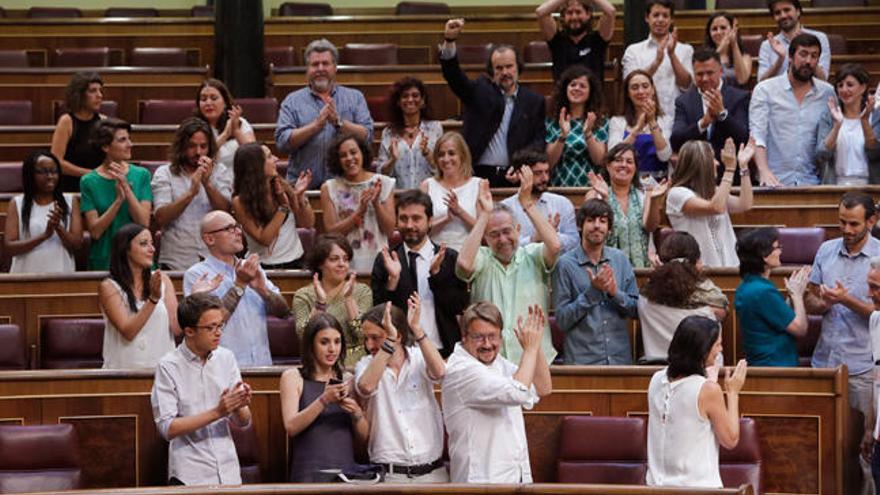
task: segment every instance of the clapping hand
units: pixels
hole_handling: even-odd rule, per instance
[[[218,273],[217,275],[209,279],[208,273],[204,273],[194,282],[191,288],[191,293],[196,294],[194,293],[212,292],[219,287],[223,280],[223,275]]]
[[[735,171],[737,164],[736,148],[732,138],[728,137],[725,141],[724,145],[721,151],[721,160],[724,166],[726,172],[731,172]]]
[[[442,263],[445,257],[447,247],[445,243],[442,243],[438,251],[432,259],[429,270],[431,275],[436,275],[439,271],[442,265]]]
[[[844,116],[841,109],[835,96],[829,96],[827,104],[831,115],[836,125],[843,124]]]
[[[402,265],[395,251],[389,251],[388,247],[384,246],[381,251],[382,260],[390,279],[399,279],[402,269]]]
[[[804,293],[807,287],[812,266],[802,266],[793,272],[791,276],[784,279],[785,286],[789,294],[802,296]]]
[[[542,341],[545,323],[545,316],[543,310],[540,305],[533,305],[528,307],[528,314],[524,322],[522,315],[518,316],[517,321],[517,325],[514,331],[517,339],[524,351],[532,349],[540,348]]]
[[[678,27],[673,27],[673,28],[667,37],[666,49],[669,55],[673,55],[678,41]]]
[[[667,192],[669,184],[668,179],[664,178],[660,182],[653,186],[648,187],[647,190],[650,198],[654,199],[658,198],[662,196]]]
[[[418,339],[424,334],[420,326],[420,297],[418,293],[414,291],[407,300],[407,322],[415,338]]]
[[[214,161],[210,157],[206,156],[200,156],[197,162],[198,166],[197,172],[201,171],[200,179],[203,184],[207,184],[213,172],[214,166]]]
[[[823,284],[819,286],[819,290],[820,296],[824,301],[830,305],[841,303],[848,296],[848,291],[839,280],[837,281],[835,287],[830,287]]]
[[[254,253],[244,260],[240,260],[236,263],[235,270],[235,274],[236,282],[243,286],[248,286],[257,275],[259,266],[259,259],[258,254]]]
[[[149,298],[153,300],[157,300],[161,299],[162,295],[162,275],[161,270],[155,270],[151,275],[149,281]]]
[[[494,206],[491,190],[487,187],[481,187],[479,194],[478,200],[479,204],[483,211],[487,212],[491,212]]]
[[[61,223],[61,211],[59,206],[57,202],[56,202],[51,212],[47,216],[47,221],[46,228],[44,234],[46,238],[50,237],[58,230]]]
[[[391,315],[391,307],[392,305],[390,301],[385,303],[382,321],[382,326],[387,334],[387,338],[391,340],[396,342],[398,337],[398,331],[396,327],[393,322]]]
[[[785,46],[774,36],[772,32],[768,32],[766,35],[766,39],[777,56],[784,59],[787,55],[787,50]]]
[[[458,200],[457,195],[454,190],[450,190],[450,191],[444,198],[444,203],[447,208],[448,214],[456,217],[461,215],[463,211],[460,206]]]
[[[601,175],[597,174],[591,170],[588,173],[588,180],[592,189],[598,195],[598,199],[602,199],[606,200],[609,196],[609,187],[607,183]]]
[[[756,148],[754,138],[751,136],[747,143],[740,143],[739,150],[737,156],[737,161],[740,168],[744,170],[748,169],[750,163],[755,154]]]
[[[316,302],[319,304],[326,304],[327,300],[327,294],[320,279],[318,271],[313,274],[312,284],[314,291],[316,295]]]
[[[585,267],[591,282],[591,285],[596,289],[607,294],[613,298],[616,294],[616,281],[613,270],[609,264],[603,264],[595,275],[589,267]]]
[[[221,394],[220,400],[216,409],[221,416],[226,416],[250,404],[252,394],[250,386],[243,382],[238,382],[235,386],[230,389],[224,389]]]
[[[743,386],[747,375],[747,363],[745,359],[741,359],[737,364],[732,375],[727,367],[725,369],[725,377],[724,384],[727,392],[735,394],[739,393]]]
[[[571,119],[565,107],[562,107],[559,113],[558,122],[561,132],[561,136],[562,140],[565,140],[569,134],[571,130]]]
[[[518,173],[520,180],[518,195],[519,201],[524,210],[536,202],[532,199],[533,173],[531,167],[525,165],[520,167]]]
[[[312,180],[312,173],[310,169],[306,169],[300,173],[293,187],[294,193],[297,197],[301,197],[307,190]]]

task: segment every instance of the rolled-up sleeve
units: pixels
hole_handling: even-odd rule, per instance
[[[172,374],[165,363],[161,362],[157,366],[151,396],[151,402],[154,420],[158,430],[163,439],[169,441],[168,433],[171,424],[174,419],[178,417],[178,396],[177,389]]]
[[[275,132],[275,140],[276,146],[280,152],[285,152],[289,153],[293,150],[289,143],[290,137],[293,131],[302,125],[298,120],[296,113],[294,109],[295,102],[293,101],[294,93],[290,93],[282,103],[279,109],[278,119]]]
[[[537,402],[537,394],[515,379],[506,377],[486,369],[480,369],[476,366],[472,366],[462,372],[466,374],[461,382],[458,391],[464,398],[463,403],[469,406],[479,408],[497,408],[515,406],[530,408]]]
[[[153,197],[153,204],[154,210],[171,203],[172,201],[172,192],[170,170],[167,166],[164,166],[159,168],[153,176],[151,181],[151,185]]]
[[[355,99],[355,103],[353,111],[354,115],[352,119],[355,123],[366,128],[367,134],[366,143],[372,143],[373,129],[374,125],[365,97],[358,91]]]

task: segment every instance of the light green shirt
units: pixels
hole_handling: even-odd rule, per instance
[[[487,301],[496,305],[501,312],[503,320],[501,355],[510,361],[518,364],[523,352],[514,332],[518,316],[526,319],[529,305],[540,304],[545,314],[549,316],[549,288],[548,284],[553,267],[546,267],[543,256],[544,243],[532,243],[518,248],[511,262],[505,266],[493,254],[490,248],[481,245],[476,256],[473,273],[469,278],[456,267],[456,276],[470,284],[471,301]],[[548,363],[552,363],[557,353],[553,346],[548,320],[542,338],[542,348]]]

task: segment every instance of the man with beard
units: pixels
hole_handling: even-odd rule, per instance
[[[461,324],[463,337],[448,361],[442,387],[442,410],[449,438],[448,443],[452,483],[532,483],[532,478],[522,408],[531,409],[540,398],[551,393],[552,385],[549,367],[542,350],[544,338],[547,334],[545,313],[539,305],[526,306],[513,323],[503,318],[500,310],[490,302],[482,301],[473,304],[464,311]],[[515,362],[499,356],[499,344],[505,340],[502,330],[506,325],[514,328],[518,344],[523,350],[521,357]]]
[[[582,228],[581,246],[560,258],[553,281],[554,305],[557,325],[566,335],[563,355],[565,364],[594,365],[632,365],[632,349],[630,341],[628,319],[637,317],[638,289],[632,266],[626,255],[622,251],[605,245],[608,234],[613,225],[613,210],[604,200],[592,199],[585,202],[578,210],[578,223]]]
[[[553,227],[557,230],[562,246],[562,252],[566,252],[576,247],[579,241],[573,205],[568,198],[548,191],[548,186],[550,178],[550,167],[547,155],[544,151],[522,150],[514,154],[512,170],[517,171],[526,166],[531,169],[533,180],[530,199],[536,203],[539,211],[547,217]],[[529,219],[519,199],[519,194],[514,194],[501,202],[510,208],[520,229],[519,245],[524,246],[533,242],[540,242],[534,226]]]
[[[550,49],[552,56],[554,79],[558,79],[561,73],[569,66],[580,62],[602,81],[606,51],[613,34],[616,11],[614,6],[607,0],[546,0],[536,10],[539,28]],[[597,31],[592,29],[592,7],[594,3],[602,13]],[[561,30],[557,28],[557,23],[552,17],[553,12],[559,12]]]
[[[306,75],[308,80],[308,86],[290,93],[281,104],[275,134],[275,141],[279,151],[290,153],[290,159],[287,174],[288,181],[295,181],[304,170],[311,169],[312,179],[309,188],[316,189],[332,177],[326,167],[326,157],[331,143],[337,135],[348,133],[370,142],[374,125],[365,99],[361,91],[336,84],[338,52],[335,46],[326,39],[311,41],[306,48],[304,57],[307,65]]]
[[[417,292],[421,300],[419,322],[426,335],[445,358],[453,351],[454,344],[460,340],[460,331],[457,319],[469,302],[467,286],[454,275],[458,253],[453,249],[433,243],[428,235],[433,214],[432,199],[425,193],[416,189],[402,192],[396,199],[396,226],[404,241],[392,250],[385,247],[376,257],[371,276],[371,285],[374,304],[378,305],[389,301],[403,311],[407,310],[407,302],[412,292]]]
[[[761,186],[791,186],[820,184],[814,160],[818,126],[821,115],[826,110],[829,97],[836,97],[832,86],[814,75],[822,50],[819,39],[815,35],[803,33],[796,36],[789,45],[789,55],[792,60],[787,73],[761,82],[754,88],[749,108],[749,121],[750,133],[756,144],[755,159]]]
[[[491,194],[488,190],[480,193],[479,202],[482,209],[476,223],[465,240],[457,261],[456,276],[470,284],[472,301],[491,301],[499,307],[505,323],[499,344],[502,355],[513,362],[518,362],[523,351],[514,331],[514,324],[518,316],[525,314],[532,305],[538,304],[546,315],[549,308],[549,279],[561,251],[561,244],[555,229],[544,214],[537,208],[537,202],[532,196],[532,175],[530,167],[522,167],[519,172],[520,185],[518,198],[522,208],[537,231],[540,241],[523,246],[519,245],[520,228],[510,208],[500,203],[493,206]],[[549,323],[545,322],[546,328],[542,338],[542,352],[548,363],[553,361],[556,355],[549,330]],[[488,247],[480,246],[484,239]]]
[[[206,256],[207,249],[199,236],[199,225],[202,218],[212,210],[229,211],[233,179],[232,171],[220,163],[214,163],[211,157],[215,156],[217,148],[213,133],[206,122],[197,118],[188,118],[177,128],[171,147],[171,163],[158,168],[153,175],[151,185],[153,192],[156,224],[162,231],[162,245],[159,256],[160,267],[164,270],[185,270]]]
[[[868,322],[874,308],[869,296],[867,280],[871,267],[871,259],[880,255],[880,241],[869,234],[877,219],[877,211],[871,197],[865,193],[852,191],[843,195],[839,205],[839,225],[842,237],[824,242],[816,254],[805,299],[807,313],[823,315],[821,332],[812,357],[812,366],[816,368],[832,368],[842,364],[847,366],[849,377],[848,383],[849,405],[863,415],[864,422],[858,422],[858,439],[863,437],[863,427],[869,431],[873,426],[870,421],[873,417],[873,375],[874,361]],[[862,461],[863,481],[870,482],[870,465]]]
[[[518,78],[522,64],[514,47],[509,45],[493,45],[487,63],[487,69],[491,78],[484,75],[471,81],[460,67],[456,51],[456,41],[464,25],[464,19],[450,19],[445,26],[444,41],[440,46],[440,63],[444,78],[463,105],[463,122],[462,133],[474,160],[474,175],[489,180],[490,187],[507,187],[513,185],[505,178],[511,155],[518,150],[527,148],[544,150],[544,138],[545,100],[543,96],[519,85]]]
[[[815,72],[818,78],[827,80],[829,74],[831,59],[830,45],[827,36],[819,31],[804,28],[800,21],[803,11],[799,0],[770,0],[767,7],[781,31],[775,37],[769,31],[761,45],[759,53],[758,82],[787,72],[789,64],[788,50],[791,41],[798,35],[802,33],[812,34],[819,39],[821,46],[821,56]]]

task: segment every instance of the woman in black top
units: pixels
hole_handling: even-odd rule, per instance
[[[61,180],[62,191],[69,192],[79,191],[79,179],[102,163],[102,154],[100,150],[91,146],[89,138],[94,125],[105,116],[100,114],[99,110],[103,99],[103,81],[97,73],[86,73],[80,72],[73,75],[66,89],[66,113],[60,116],[52,137],[51,153],[61,158],[62,175]]]

